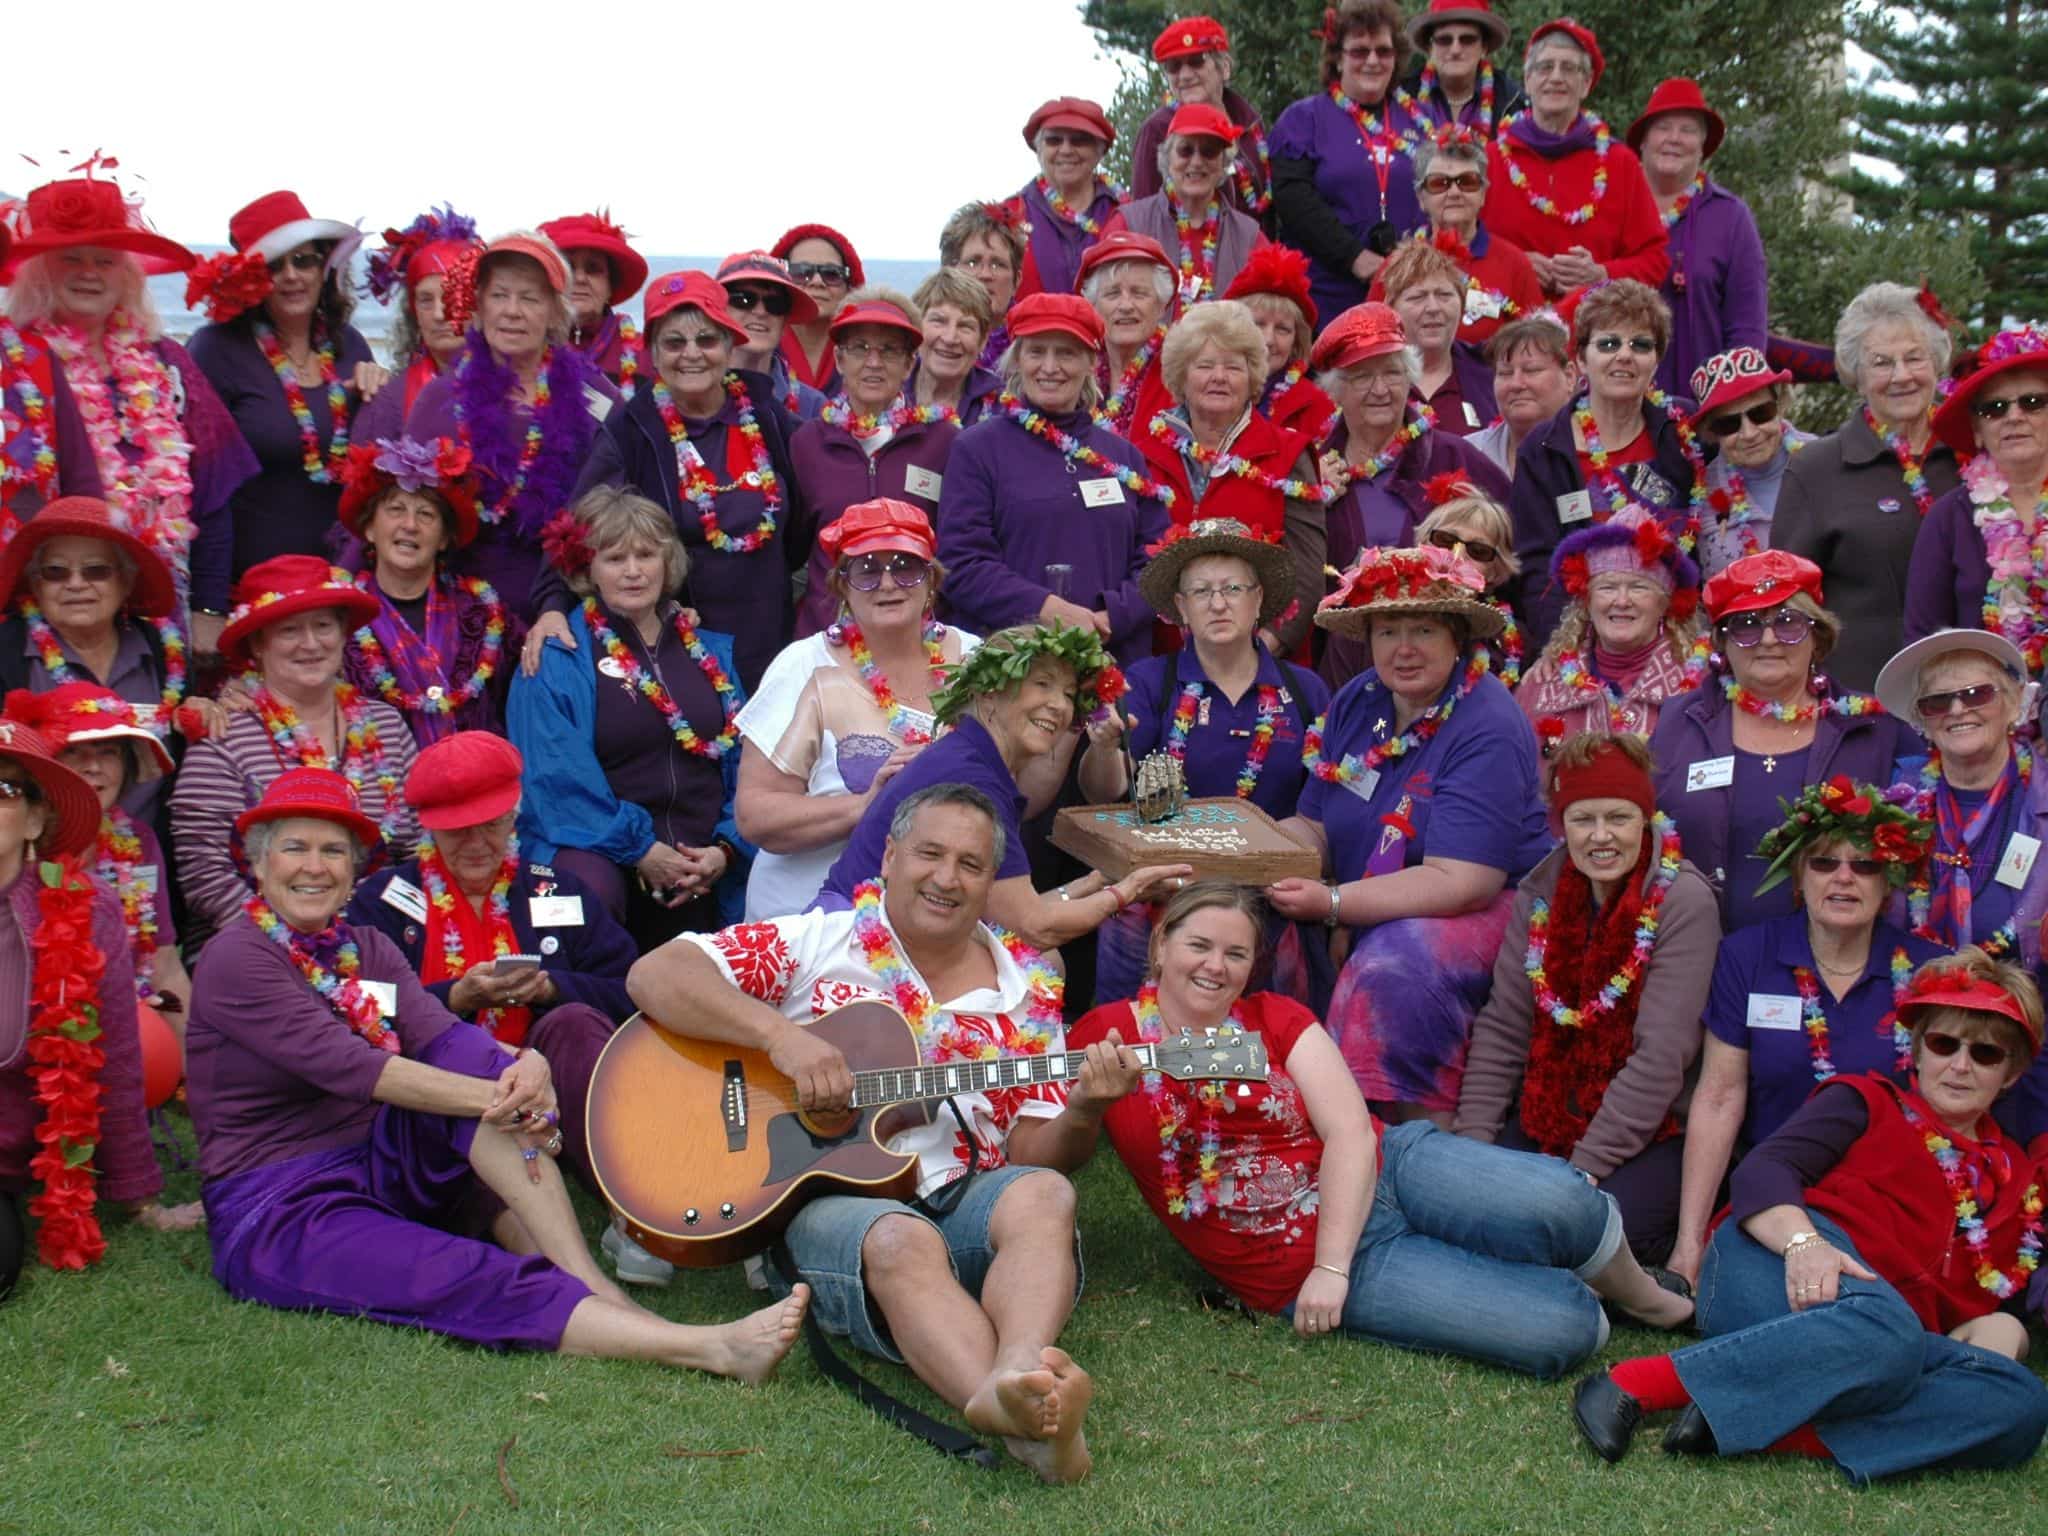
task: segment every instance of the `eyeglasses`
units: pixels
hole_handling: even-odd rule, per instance
[[[2000,397],[1975,401],[1970,408],[1973,415],[1982,420],[1998,420],[2005,416],[2012,407],[2017,406],[2024,415],[2039,415],[2044,409],[2048,409],[2048,394],[2030,393],[2016,397]]]
[[[991,253],[981,253],[964,257],[956,264],[971,273],[978,274],[985,272],[1010,274],[1015,272],[1015,264],[1007,255]]]
[[[1999,690],[1996,684],[1987,682],[1958,689],[1932,693],[1915,699],[1915,707],[1921,717],[1930,719],[1946,716],[1958,706],[1965,710],[1979,709],[1991,703],[1997,697]]]
[[[847,265],[840,263],[826,263],[792,262],[790,266],[791,276],[800,284],[816,282],[830,288],[845,287],[849,281],[850,271]]]
[[[93,561],[76,566],[55,562],[43,563],[37,570],[38,579],[47,584],[61,586],[69,583],[75,575],[86,583],[97,585],[113,581],[119,573],[119,566],[109,561]]]
[[[1194,605],[1205,606],[1220,597],[1229,603],[1234,604],[1247,595],[1262,590],[1256,583],[1228,582],[1224,583],[1205,583],[1189,588],[1181,589],[1181,595]]]
[[[1433,173],[1424,177],[1422,184],[1424,190],[1433,194],[1440,194],[1454,188],[1468,193],[1480,191],[1484,180],[1477,171],[1453,175]]]
[[[291,251],[285,256],[267,263],[269,270],[274,274],[289,268],[297,272],[313,272],[324,268],[326,256],[317,249]]]
[[[1433,530],[1427,537],[1432,546],[1454,552],[1461,549],[1469,558],[1482,565],[1496,561],[1500,552],[1498,547],[1487,541],[1468,538],[1444,529]]]
[[[1853,874],[1866,877],[1881,874],[1885,867],[1884,862],[1874,858],[1847,858],[1829,855],[1812,855],[1806,861],[1808,869],[1819,874],[1832,874],[1846,863]]]
[[[728,290],[728,299],[732,308],[744,312],[760,308],[773,317],[787,317],[793,308],[793,296],[780,288],[767,289],[733,288]]]
[[[1594,350],[1604,355],[1614,355],[1625,347],[1633,354],[1644,356],[1653,355],[1657,350],[1657,343],[1653,338],[1639,335],[1625,338],[1615,334],[1604,334],[1592,338],[1591,345]]]
[[[1768,400],[1745,410],[1717,415],[1707,419],[1705,425],[1711,433],[1718,437],[1729,437],[1739,432],[1745,422],[1761,426],[1778,418],[1781,409],[1775,400]]]
[[[1397,57],[1396,50],[1391,46],[1358,45],[1344,47],[1341,52],[1344,60],[1351,63],[1363,63],[1381,60],[1391,60]]]
[[[899,343],[879,343],[860,341],[845,341],[837,344],[839,352],[849,359],[858,362],[878,359],[887,362],[901,362],[909,357],[911,348]]]
[[[1986,1067],[2001,1067],[2008,1059],[2010,1052],[2004,1047],[1989,1041],[1975,1040],[1966,1042],[1956,1035],[1930,1030],[1922,1035],[1922,1043],[1932,1055],[1944,1058],[1952,1057],[1966,1045],[1971,1059],[1975,1064]]]
[[[1039,144],[1045,148],[1052,149],[1074,147],[1086,150],[1101,147],[1102,141],[1091,135],[1075,132],[1064,132],[1057,130],[1044,130],[1039,137]]]
[[[1525,70],[1526,79],[1539,79],[1554,75],[1578,75],[1586,71],[1587,65],[1579,59],[1554,57],[1540,60],[1528,65]]]
[[[1811,616],[1789,609],[1782,609],[1768,617],[1753,612],[1737,614],[1722,622],[1719,627],[1722,638],[1728,643],[1746,650],[1760,643],[1768,630],[1772,639],[1781,645],[1794,646],[1804,641],[1813,630],[1815,622]]]
[[[679,329],[671,329],[663,333],[656,346],[656,351],[666,358],[680,357],[683,352],[693,346],[701,352],[711,353],[730,340],[730,334],[722,330],[708,328],[703,331],[692,333]]]
[[[1616,573],[1604,573],[1588,581],[1587,592],[1589,598],[1629,598],[1646,601],[1667,596],[1666,591],[1659,583],[1647,577]]]
[[[886,575],[900,589],[914,589],[924,584],[929,573],[929,562],[907,554],[897,554],[885,560],[880,555],[863,555],[849,560],[844,568],[844,576],[848,586],[857,591],[871,592],[881,588]]]

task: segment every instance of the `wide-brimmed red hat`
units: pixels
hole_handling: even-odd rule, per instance
[[[1588,84],[1588,95],[1597,85],[1604,72],[1605,61],[1595,33],[1591,28],[1571,17],[1560,17],[1541,24],[1531,33],[1525,53],[1525,59],[1545,36],[1555,33],[1563,33],[1585,51],[1590,61],[1591,72]]]
[[[929,562],[935,556],[935,537],[928,516],[917,506],[895,498],[879,498],[852,505],[817,534],[819,547],[832,562],[869,553],[895,551],[913,554]]]
[[[1224,293],[1226,299],[1239,300],[1254,294],[1269,294],[1289,300],[1300,309],[1307,326],[1314,327],[1318,312],[1311,293],[1309,264],[1306,256],[1284,245],[1271,243],[1253,250]]]
[[[405,796],[423,828],[431,831],[465,828],[489,822],[513,809],[519,803],[524,760],[518,748],[502,737],[489,732],[472,730],[454,733],[420,752],[405,782]]]
[[[1408,344],[1400,315],[1390,306],[1374,300],[1351,307],[1336,318],[1317,340],[1310,359],[1311,367],[1317,371],[1348,367],[1370,359],[1403,351]]]
[[[94,844],[103,814],[96,793],[88,783],[73,770],[57,762],[48,742],[30,725],[0,715],[0,756],[12,759],[31,777],[50,813],[37,846],[42,854],[79,853]]]
[[[1172,272],[1176,269],[1160,242],[1148,236],[1126,228],[1112,232],[1097,240],[1081,258],[1075,286],[1077,292],[1093,272],[1102,267],[1124,261],[1140,261],[1152,263]]]
[[[643,333],[651,338],[657,320],[678,308],[693,307],[701,311],[710,321],[726,331],[736,345],[748,345],[752,338],[730,312],[728,291],[716,279],[701,271],[689,270],[664,275],[655,279],[648,287],[643,299]]]
[[[1970,457],[1979,451],[1971,429],[1971,407],[1987,383],[2000,374],[2024,368],[2048,372],[2048,331],[2032,323],[1998,333],[1977,353],[1977,367],[1957,387],[1933,418],[1933,431],[1961,457]]]
[[[172,615],[178,603],[171,573],[154,551],[131,532],[114,524],[108,505],[97,497],[65,496],[45,505],[32,519],[22,525],[0,554],[0,604],[8,603],[21,594],[27,572],[43,544],[62,535],[102,540],[121,548],[135,564],[136,573],[127,608],[142,617],[159,618]]]
[[[342,476],[343,489],[337,515],[344,527],[359,538],[366,538],[370,512],[380,498],[392,488],[435,494],[449,510],[456,549],[470,544],[478,533],[480,485],[473,468],[471,449],[457,440],[443,437],[422,441],[403,436],[350,445]]]
[[[922,343],[922,327],[895,302],[884,299],[868,299],[844,306],[834,318],[828,330],[835,343],[842,338],[844,332],[858,325],[873,325],[891,328],[908,336],[913,349]]]
[[[1046,101],[1033,111],[1023,128],[1024,141],[1035,150],[1037,134],[1044,128],[1053,127],[1072,129],[1100,139],[1106,146],[1115,143],[1116,133],[1114,126],[1100,105],[1085,98],[1063,96]]]
[[[1493,13],[1486,0],[1432,0],[1426,10],[1410,18],[1406,24],[1406,35],[1412,47],[1421,52],[1428,52],[1430,33],[1439,26],[1457,22],[1469,23],[1483,33],[1483,51],[1491,53],[1503,45],[1508,35],[1507,24]]]
[[[1105,332],[1102,320],[1092,305],[1078,295],[1041,292],[1027,296],[1013,304],[1006,318],[1011,337],[1017,339],[1039,334],[1059,333],[1068,335],[1092,351],[1099,351],[1104,342]]]
[[[1803,591],[1817,604],[1824,603],[1821,570],[1813,561],[1773,548],[1738,559],[1709,579],[1704,590],[1704,602],[1710,618],[1717,621],[1738,613],[1776,608]]]
[[[1687,77],[1672,77],[1662,81],[1656,86],[1643,110],[1630,126],[1626,138],[1631,149],[1640,152],[1642,141],[1652,120],[1658,116],[1681,111],[1697,113],[1704,118],[1707,127],[1702,159],[1713,156],[1725,138],[1726,126],[1721,116],[1708,105],[1697,82]]]
[[[136,746],[137,782],[148,782],[173,771],[173,760],[162,739],[143,721],[144,716],[155,717],[159,706],[137,704],[92,681],[71,681],[40,693],[21,688],[7,693],[4,715],[37,731],[57,755],[73,745],[106,741],[127,741]]]
[[[831,227],[820,223],[803,223],[786,230],[770,250],[772,255],[787,262],[794,246],[804,240],[814,238],[828,242],[839,252],[848,269],[850,288],[865,286],[865,272],[857,251],[845,236]]]
[[[139,201],[130,201],[114,182],[88,177],[53,181],[31,190],[25,199],[11,210],[15,228],[11,253],[0,252],[6,279],[11,282],[21,263],[37,256],[68,248],[95,247],[120,251],[135,256],[146,273],[153,275],[188,270],[199,260],[194,252],[148,228],[142,217]]]
[[[1161,64],[1180,57],[1229,51],[1231,45],[1228,33],[1221,23],[1209,17],[1197,15],[1169,22],[1157,36],[1152,46],[1152,57]]]
[[[1695,427],[1733,402],[1754,393],[1792,382],[1793,376],[1789,370],[1773,370],[1760,349],[1744,345],[1728,349],[1709,358],[1693,371],[1690,381],[1691,392],[1698,402],[1689,419]]]
[[[296,614],[325,609],[341,610],[345,630],[352,632],[378,614],[378,600],[355,585],[348,572],[314,555],[279,555],[262,562],[246,571],[234,589],[235,604],[220,635],[220,652],[231,665],[246,666],[250,661],[246,643],[259,631]]]
[[[729,255],[719,266],[716,273],[717,280],[728,287],[744,283],[766,284],[785,289],[791,296],[791,309],[787,319],[792,323],[807,324],[819,318],[815,301],[791,278],[787,264],[783,259],[764,251],[751,251]]]
[[[230,246],[238,253],[254,250],[272,263],[279,260],[296,247],[307,242],[330,241],[336,244],[326,263],[330,271],[343,264],[364,237],[355,225],[339,221],[313,218],[296,192],[279,190],[256,199],[232,215],[229,226]]]
[[[1218,139],[1227,145],[1236,143],[1243,131],[1218,107],[1205,103],[1179,105],[1168,123],[1167,136],[1204,136]]]
[[[257,804],[240,813],[233,826],[233,847],[240,856],[249,831],[258,824],[297,818],[321,819],[338,824],[352,833],[374,859],[382,854],[384,845],[380,827],[363,812],[357,790],[343,774],[328,768],[298,767],[287,770],[272,781]]]
[[[613,281],[608,302],[613,305],[623,304],[635,294],[647,280],[649,265],[628,243],[628,234],[601,211],[564,217],[542,223],[538,229],[563,253],[581,249],[595,250],[606,256],[611,265]]]

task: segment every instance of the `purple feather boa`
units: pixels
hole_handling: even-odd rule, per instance
[[[472,329],[465,340],[466,351],[453,372],[453,401],[462,434],[487,485],[485,522],[508,520],[521,537],[537,538],[541,527],[567,504],[597,429],[583,393],[600,375],[573,346],[550,346],[545,363],[550,399],[540,418],[541,444],[520,494],[509,507],[501,500],[516,478],[527,426],[509,403],[520,385],[516,371],[496,359],[479,332]]]

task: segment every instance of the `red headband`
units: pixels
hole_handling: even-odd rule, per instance
[[[1582,800],[1610,798],[1624,800],[1637,806],[1647,819],[1655,814],[1654,792],[1650,776],[1617,747],[1605,744],[1588,763],[1574,767],[1558,767],[1553,770],[1552,810],[1560,815],[1569,805]]]
[[[2038,1028],[2032,1024],[2017,999],[2003,987],[1977,978],[1958,975],[1954,970],[1942,970],[1914,980],[1899,1008],[1948,1007],[1966,1011],[1991,1013],[2008,1019],[2018,1025],[2038,1052],[2043,1041]]]

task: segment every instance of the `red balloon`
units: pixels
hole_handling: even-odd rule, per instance
[[[137,1012],[143,1067],[145,1103],[147,1108],[156,1109],[173,1096],[183,1076],[182,1052],[179,1040],[169,1025],[155,1008],[146,1003],[138,1003]]]

